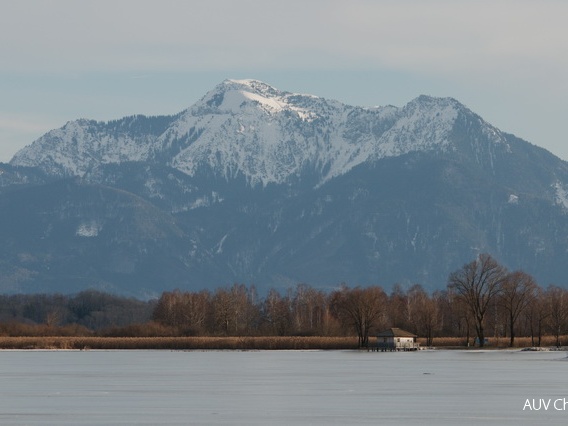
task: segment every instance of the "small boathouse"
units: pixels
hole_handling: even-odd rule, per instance
[[[419,349],[419,345],[416,340],[417,336],[407,331],[397,328],[390,328],[377,334],[377,340],[376,351],[414,351]]]

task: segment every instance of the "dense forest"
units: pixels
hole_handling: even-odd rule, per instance
[[[374,332],[391,327],[398,327],[412,332],[423,338],[428,346],[435,345],[436,338],[459,337],[463,345],[484,344],[486,337],[503,338],[513,347],[515,336],[530,337],[530,346],[540,346],[543,336],[553,336],[555,344],[560,346],[568,327],[568,290],[554,285],[544,288],[538,285],[531,276],[521,271],[509,272],[488,255],[481,255],[477,259],[451,274],[446,288],[429,293],[419,284],[406,288],[395,284],[389,294],[381,286],[353,287],[343,284],[326,291],[303,283],[283,291],[273,289],[261,298],[253,285],[236,284],[226,287],[196,292],[172,291],[163,293],[158,299],[145,301],[116,296],[96,291],[86,291],[73,295],[0,295],[0,336],[65,335],[129,336],[136,337],[169,336],[358,336],[359,346],[367,346]]]

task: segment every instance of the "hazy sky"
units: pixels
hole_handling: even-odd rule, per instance
[[[198,1],[90,0],[0,0],[0,161],[8,161],[15,152],[48,131],[76,118],[107,120],[140,113],[150,115],[174,114],[188,107],[225,78],[255,78],[290,92],[309,93],[360,106],[389,105],[402,106],[420,94],[454,97],[495,126],[545,148],[568,161],[568,145],[565,134],[565,117],[568,112],[568,0],[341,0],[208,0]]]

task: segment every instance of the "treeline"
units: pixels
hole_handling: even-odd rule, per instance
[[[0,335],[86,335],[94,331],[109,330],[133,325],[146,323],[151,320],[156,301],[142,301],[132,298],[127,298],[96,291],[85,291],[74,295],[48,294],[34,294],[0,295]]]
[[[553,336],[556,346],[562,345],[562,337],[568,329],[568,290],[557,286],[540,287],[531,276],[521,271],[509,272],[489,255],[484,254],[452,273],[445,289],[428,293],[419,283],[406,289],[396,284],[389,294],[381,286],[351,287],[343,284],[329,292],[301,283],[285,291],[271,290],[262,298],[254,286],[237,284],[227,287],[195,292],[173,291],[164,292],[159,299],[146,302],[90,291],[73,296],[51,295],[30,295],[0,296],[0,335],[30,334],[34,332],[69,334],[82,332],[106,336],[343,336],[357,335],[359,346],[367,346],[374,333],[386,328],[397,327],[410,331],[425,339],[425,345],[432,346],[439,337],[461,338],[460,344],[484,346],[486,337],[506,339],[510,347],[514,345],[516,336],[529,337],[531,346],[540,346],[544,336]]]

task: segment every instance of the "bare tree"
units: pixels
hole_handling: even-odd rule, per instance
[[[234,284],[229,291],[230,310],[232,326],[232,333],[236,335],[245,334],[248,330],[249,326],[250,308],[250,301],[248,289],[244,284]]]
[[[560,336],[567,325],[568,317],[568,290],[552,285],[546,289],[545,296],[550,314],[549,319],[551,330],[555,337],[555,343],[557,347],[561,346]]]
[[[539,287],[537,287],[534,301],[529,306],[525,313],[529,325],[531,337],[531,345],[541,347],[543,330],[546,322],[550,314],[546,301],[545,292]],[[537,340],[535,341],[535,336]]]
[[[408,301],[409,311],[411,315],[410,321],[414,326],[414,333],[426,337],[426,346],[432,346],[434,333],[439,324],[439,313],[438,302],[435,298],[428,295],[421,285],[417,284],[408,289]]]
[[[215,324],[224,334],[237,335],[249,334],[256,314],[256,307],[253,299],[256,297],[254,287],[251,292],[244,284],[235,284],[229,288],[220,288],[216,290],[212,298],[213,316]]]
[[[506,276],[506,269],[496,261],[488,254],[480,254],[478,258],[470,263],[465,265],[460,269],[450,274],[448,286],[456,291],[456,293],[465,303],[472,315],[480,347],[484,346],[485,341],[484,322],[486,313],[490,303],[501,291],[501,286]]]
[[[212,306],[215,329],[220,330],[227,336],[232,330],[231,323],[234,317],[233,313],[231,295],[229,290],[225,288],[217,288],[212,298]]]
[[[411,329],[415,334],[419,334],[421,330],[421,324],[420,311],[425,298],[428,297],[423,288],[420,284],[414,284],[408,291],[406,295],[406,304],[407,322],[412,326]]]
[[[475,322],[473,317],[473,313],[467,304],[464,298],[460,297],[456,294],[452,294],[452,299],[454,303],[454,314],[456,315],[458,328],[457,329],[459,335],[463,336],[465,331],[465,345],[463,346],[470,347],[470,340],[472,336],[472,329]]]
[[[358,342],[360,347],[368,347],[369,343],[369,334],[371,329],[378,324],[378,322],[384,314],[387,297],[382,288],[375,286],[364,288],[357,287],[352,289],[344,286],[332,295],[332,303],[334,310],[341,319],[351,324],[356,330],[358,337]]]
[[[47,312],[46,317],[45,324],[46,322],[47,327],[52,327],[56,326],[60,323],[62,315],[61,314],[60,308],[55,307],[57,308],[52,309]]]
[[[278,291],[274,289],[270,289],[262,305],[262,317],[270,334],[279,335],[286,335],[290,332],[292,320],[289,297],[282,297]]]
[[[465,322],[467,326],[467,322],[464,318],[470,315],[468,310],[464,309],[462,300],[455,295],[455,291],[451,289],[441,291],[437,291],[435,296],[440,316],[439,332],[445,336],[463,336],[467,334],[466,347],[469,341],[469,326],[464,327]]]
[[[535,301],[537,286],[532,277],[527,273],[520,271],[516,271],[507,275],[501,286],[502,290],[499,299],[499,304],[504,310],[507,316],[507,321],[509,326],[510,342],[509,346],[513,348],[515,336],[515,327],[520,316],[529,306],[529,305]]]
[[[327,310],[327,298],[324,292],[317,290],[306,284],[302,283],[297,285],[291,299],[292,304],[291,308],[294,321],[295,332],[302,335],[324,335],[324,328],[325,317]]]
[[[399,282],[394,285],[387,304],[387,313],[391,326],[404,329],[408,329],[410,324],[408,320],[409,316],[408,307],[409,309],[407,293]]]
[[[181,297],[181,293],[178,289],[172,292],[163,292],[155,307],[153,314],[153,319],[162,324],[170,327],[179,328],[182,324],[182,313],[180,308],[179,310],[179,301]]]
[[[203,290],[196,293],[185,293],[183,300],[183,315],[189,329],[198,335],[204,331],[210,311],[211,293],[207,290]]]
[[[203,331],[210,309],[210,303],[211,295],[206,289],[197,293],[183,292],[176,290],[172,292],[164,292],[158,301],[154,310],[153,319],[162,324],[174,328],[179,332],[186,334],[196,334]]]

